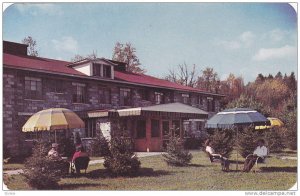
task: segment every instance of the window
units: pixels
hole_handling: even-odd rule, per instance
[[[189,121],[184,121],[183,124],[184,137],[188,137],[191,129],[191,125]]]
[[[146,136],[146,121],[144,120],[138,120],[136,126],[136,136],[138,139],[145,138]]]
[[[85,136],[91,138],[97,137],[96,136],[96,119],[94,118],[90,118],[92,119],[86,119],[85,122]]]
[[[120,105],[123,106],[130,106],[131,104],[131,93],[130,89],[122,88],[120,88]]]
[[[198,103],[199,105],[203,105],[203,99],[201,95],[199,95],[198,98]]]
[[[180,136],[180,121],[178,120],[174,120],[172,121],[173,129],[174,136],[178,136],[176,137]]]
[[[99,86],[99,102],[103,104],[110,104],[111,102],[111,92],[109,88],[101,86]]]
[[[141,99],[144,100],[149,100],[150,96],[149,95],[149,91],[148,91],[145,89],[141,89],[138,91]]]
[[[151,120],[151,137],[159,137],[160,135],[160,133],[159,120]]]
[[[64,93],[65,91],[63,88],[64,84],[63,86],[63,81],[61,80],[54,80],[52,81],[51,82],[51,87],[50,87],[52,92],[59,93]]]
[[[208,104],[207,102],[207,111],[210,112],[215,112],[215,102],[213,98],[212,97],[208,97],[207,100]]]
[[[204,129],[204,122],[200,121],[198,121],[197,124],[197,130],[200,131]]]
[[[109,66],[103,65],[103,77],[110,78],[111,78],[111,66]]]
[[[72,83],[73,87],[74,85],[73,96],[72,94],[73,99],[73,103],[84,103],[86,100],[86,85],[81,83]]]
[[[155,92],[155,104],[159,104],[163,103],[163,93]]]
[[[94,63],[93,66],[93,76],[101,76],[101,64],[98,64]]]
[[[41,78],[29,77],[25,77],[25,98],[34,99],[41,99],[42,97],[42,83]]]
[[[162,123],[162,127],[163,131],[162,129],[163,132],[163,136],[169,136],[169,132],[170,130],[169,125],[169,121],[163,121]]]
[[[189,95],[187,94],[182,94],[182,100],[184,104],[188,104],[189,102]]]

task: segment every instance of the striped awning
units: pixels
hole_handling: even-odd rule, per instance
[[[169,103],[167,104],[162,104],[150,106],[142,107],[131,108],[121,109],[100,110],[88,111],[87,114],[88,118],[114,117],[119,117],[140,116],[151,116],[172,117],[186,118],[193,119],[207,119],[208,117],[208,113],[198,108],[187,105],[180,103]]]

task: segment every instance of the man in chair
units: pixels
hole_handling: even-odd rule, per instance
[[[257,161],[263,162],[268,153],[266,146],[264,146],[265,142],[263,139],[259,139],[261,140],[258,140],[258,145],[256,149],[254,150],[253,154],[247,156],[246,160],[245,160],[243,172],[249,172],[252,168],[256,162]]]

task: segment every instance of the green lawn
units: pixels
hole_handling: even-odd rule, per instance
[[[286,190],[290,188],[295,184],[297,175],[297,160],[282,160],[275,157],[269,157],[267,165],[263,164],[259,164],[259,172],[255,173],[252,172],[248,173],[236,172],[234,163],[230,166],[233,171],[227,173],[221,171],[220,164],[214,163],[212,165],[202,151],[193,152],[192,164],[188,167],[171,167],[166,165],[161,156],[157,156],[141,158],[142,167],[138,177],[123,177],[111,178],[106,172],[102,164],[94,165],[90,166],[87,172],[86,176],[78,177],[73,177],[63,178],[60,182],[61,188],[65,190]],[[20,175],[14,175],[4,180],[9,188],[14,190],[29,189],[24,181],[24,177]],[[242,169],[242,163],[238,166]]]

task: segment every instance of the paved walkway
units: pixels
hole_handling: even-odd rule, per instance
[[[136,152],[137,157],[142,158],[140,157],[145,157],[161,155],[164,152]],[[21,169],[16,169],[18,170],[9,170],[3,171],[3,174],[10,175],[17,175],[25,172]],[[101,163],[104,163],[104,159],[102,157],[101,159],[93,160],[92,159],[89,163],[89,165],[93,165]]]

